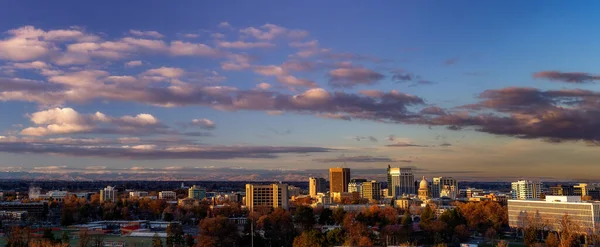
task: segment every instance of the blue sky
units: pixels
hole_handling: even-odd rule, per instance
[[[599,62],[597,2],[586,1],[576,5],[558,1],[448,2],[420,1],[352,2],[342,1],[307,1],[299,2],[247,1],[213,2],[105,1],[91,4],[79,1],[22,1],[4,4],[0,12],[0,147],[0,166],[6,172],[37,172],[52,177],[65,173],[91,178],[118,173],[134,176],[168,176],[192,179],[229,179],[226,169],[240,168],[259,179],[305,179],[308,170],[343,165],[360,170],[381,168],[388,165],[418,167],[423,175],[449,175],[466,178],[496,179],[500,178],[593,179],[586,170],[593,170],[600,133],[596,74]],[[273,169],[286,171],[276,175],[266,172]]]

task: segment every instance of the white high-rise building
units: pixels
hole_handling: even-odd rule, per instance
[[[512,189],[511,193],[512,195],[512,199],[522,200],[533,199],[539,199],[541,194],[541,189],[542,185],[541,182],[536,182],[528,180],[520,180],[516,182],[512,182]]]
[[[579,232],[586,233],[592,232],[596,233],[600,231],[600,217],[597,216],[600,214],[600,202],[585,202],[581,200],[580,196],[546,196],[545,200],[508,200],[508,214],[509,226],[512,228],[524,228],[533,223],[545,222],[548,231],[560,231],[562,218],[567,215],[570,221],[576,225]]]
[[[100,190],[100,200],[104,202],[104,201],[108,201],[115,202],[117,198],[117,189],[111,186],[108,186],[104,189]]]
[[[438,198],[442,196],[442,189],[443,191],[445,185],[449,185],[449,190],[452,186],[453,187],[457,190],[458,190],[458,184],[457,180],[451,177],[434,177],[432,183],[431,189],[431,193],[433,198]]]
[[[392,184],[387,188],[392,190],[390,194],[394,199],[403,195],[415,194],[415,182],[414,175],[411,168],[390,168],[390,173]]]
[[[246,184],[246,195],[245,199],[248,210],[252,212],[256,207],[266,207],[279,208],[288,209],[288,184],[276,184],[266,185],[250,184]]]
[[[194,185],[188,189],[188,197],[194,199],[201,200],[205,198],[206,198],[206,190],[200,186]]]

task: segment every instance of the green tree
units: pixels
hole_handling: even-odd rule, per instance
[[[420,227],[424,229],[428,228],[435,218],[435,214],[434,214],[433,210],[430,205],[426,205],[426,206],[422,212],[421,211],[420,220]]]
[[[297,206],[294,216],[294,221],[301,226],[304,230],[308,230],[312,228],[316,223],[316,222],[313,209],[311,207],[303,206],[299,206],[298,208]]]
[[[152,239],[152,247],[163,247],[162,241],[157,233],[155,233]]]
[[[405,211],[402,217],[401,223],[405,229],[410,230],[412,229],[413,219],[412,221],[412,216],[409,211],[410,210],[405,210]]]
[[[194,246],[195,242],[195,241],[192,235],[188,234],[187,236],[186,234],[185,243],[186,241],[186,246],[190,247]]]
[[[173,246],[174,244],[179,245],[183,245],[185,241],[184,237],[184,233],[181,224],[175,223],[171,223],[167,226],[166,230],[167,236],[166,241],[166,245],[169,246]]]
[[[67,226],[72,225],[75,221],[73,216],[73,212],[68,208],[65,206],[64,206],[61,211],[61,225],[63,226]]]
[[[340,225],[343,223],[345,216],[346,213],[342,207],[337,207],[333,212],[333,218],[336,224]]]
[[[319,218],[318,223],[321,225],[331,225],[335,223],[334,219],[333,218],[333,212],[331,209],[327,208],[326,208],[322,210],[319,216]]]
[[[53,232],[52,234],[52,229],[48,228],[45,228],[43,231],[43,233],[42,238],[50,241],[55,241],[55,238]]]
[[[327,232],[326,236],[326,240],[329,245],[332,246],[337,246],[342,244],[344,240],[344,234],[342,229],[341,228],[337,228]]]
[[[325,245],[325,239],[322,233],[319,231],[313,229],[313,230],[304,231],[301,235],[296,237],[293,242],[293,246],[296,247],[320,247]]]
[[[68,245],[70,244],[70,237],[68,233],[69,232],[64,231],[62,232],[61,241],[62,243]]]

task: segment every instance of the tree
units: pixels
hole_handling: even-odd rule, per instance
[[[435,215],[432,208],[431,209],[430,205],[426,205],[426,206],[422,212],[421,211],[420,220],[419,226],[423,229],[428,229],[434,220],[435,219]]]
[[[532,226],[529,226],[525,228],[523,239],[524,243],[528,246],[533,246],[536,242],[537,244],[537,233],[536,229]]]
[[[463,224],[456,226],[454,231],[454,235],[460,242],[464,242],[466,241],[470,238],[471,234],[469,231],[467,226]]]
[[[185,239],[186,243],[186,246],[190,247],[194,246],[195,242],[195,241],[192,235],[188,234],[188,236],[187,234]]]
[[[313,229],[313,230],[304,231],[300,236],[298,236],[294,239],[293,246],[296,247],[320,247],[325,245],[325,239],[322,233],[318,231]]]
[[[413,219],[412,221],[412,216],[409,211],[410,210],[405,210],[405,211],[402,218],[401,223],[405,229],[410,230],[408,229],[412,229]]]
[[[327,208],[326,208],[322,210],[319,216],[318,224],[323,225],[331,225],[335,223],[335,222],[333,218],[333,212],[331,209]]]
[[[51,242],[55,241],[55,238],[53,232],[52,234],[52,229],[48,228],[45,228],[43,231],[43,233],[42,238],[47,240]]]
[[[294,216],[294,220],[297,224],[301,225],[304,230],[306,230],[310,229],[315,225],[316,221],[314,216],[314,212],[312,208],[305,206],[299,206],[298,208],[297,206]]]
[[[63,244],[70,245],[70,238],[69,234],[65,231],[62,232],[61,241]]]
[[[326,237],[327,243],[331,246],[337,246],[342,244],[344,240],[344,236],[343,232],[341,228],[337,228],[327,232]]]
[[[560,242],[556,234],[551,232],[550,232],[547,237],[545,241],[547,247],[559,247],[560,243]]]
[[[12,247],[26,247],[30,244],[31,236],[29,229],[30,228],[12,227],[8,235],[7,242],[7,246]]]
[[[507,247],[509,246],[507,242],[504,240],[500,240],[496,245],[496,247]]]
[[[344,219],[346,213],[342,207],[337,207],[333,212],[333,218],[336,224],[340,225],[343,223]]]
[[[78,247],[87,247],[90,245],[91,239],[91,238],[87,230],[81,230],[79,233],[79,238]]]
[[[219,216],[215,218],[206,218],[201,221],[200,226],[198,240],[198,245],[202,247],[224,247],[235,246],[235,243],[238,241],[239,237],[237,226],[226,217]]]
[[[183,245],[185,240],[184,239],[184,235],[183,230],[181,224],[174,223],[170,223],[167,227],[166,230],[167,236],[166,241],[166,245],[168,246],[179,245]]]
[[[155,233],[152,239],[152,247],[163,247],[162,241],[157,233]]]
[[[496,240],[497,236],[497,234],[496,229],[495,231],[493,227],[489,227],[485,234],[486,235],[484,235],[487,240],[492,242]]]

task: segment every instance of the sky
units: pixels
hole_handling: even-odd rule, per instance
[[[577,5],[556,1],[512,1],[492,2],[472,1],[303,1],[299,2],[249,1],[103,1],[99,2],[65,1],[38,1],[3,2],[0,17],[0,178],[97,180],[102,179],[305,180],[310,176],[326,176],[328,167],[348,166],[356,176],[384,180],[386,166],[413,167],[418,176],[451,176],[467,180],[489,181],[522,179],[596,181],[600,152],[600,60],[598,2],[584,1]]]

